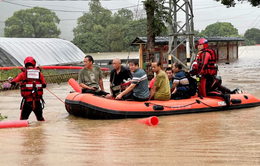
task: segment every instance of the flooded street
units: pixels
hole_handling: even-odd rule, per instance
[[[106,120],[90,120],[72,116],[68,114],[63,103],[45,88],[43,97],[46,103],[43,115],[46,121],[44,122],[37,122],[33,112],[30,116],[29,121],[29,127],[19,128],[0,129],[0,164],[4,166],[35,166],[51,166],[56,165],[69,166],[73,165],[77,166],[86,165],[101,166],[105,165],[109,166],[116,165],[157,165],[206,166],[210,165],[223,166],[229,165],[234,166],[243,165],[247,166],[260,165],[260,107],[246,108],[244,109],[216,112],[165,116],[159,117],[159,126],[148,126],[141,123],[134,119]],[[222,76],[222,84],[232,89],[238,87],[244,92],[251,93],[260,99],[260,46],[239,47],[239,60],[230,61],[228,65],[225,61],[219,62],[219,75]],[[0,113],[4,116],[8,116],[8,120],[18,120],[20,115],[20,103],[21,99],[19,90],[0,92]],[[73,90],[67,82],[60,84],[48,84],[48,89],[64,101],[69,92]],[[108,79],[104,79],[104,84],[107,92],[108,90]]]

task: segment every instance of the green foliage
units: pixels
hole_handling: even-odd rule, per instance
[[[56,75],[60,73],[55,69],[45,70],[41,69],[41,71],[43,75],[43,76]]]
[[[5,116],[2,116],[0,112],[0,121],[4,120],[2,119],[7,119],[9,117]]]
[[[104,52],[127,51],[138,49],[138,48],[129,46],[129,43],[134,40],[138,36],[146,36],[146,24],[145,20],[133,20],[133,14],[131,10],[126,9],[122,9],[112,15],[112,12],[102,7],[99,0],[92,0],[89,4],[90,8],[90,12],[85,14],[78,19],[78,26],[73,30],[74,34],[74,38],[72,42],[79,47],[82,51],[86,53],[99,52]]]
[[[112,12],[102,7],[100,2],[98,1],[100,0],[92,0],[89,3],[90,10],[89,13],[84,13],[84,15],[79,18],[77,22],[78,24],[78,26],[77,27],[73,29],[74,35],[76,37],[83,34],[91,32],[95,33],[98,29],[94,29],[97,25],[101,27],[101,28],[98,30],[103,29],[112,22]]]
[[[58,29],[56,24],[59,24],[60,20],[56,14],[48,9],[39,7],[35,7],[31,9],[21,10],[20,10],[14,13],[13,16],[8,18],[5,22],[5,29],[4,27],[5,32],[4,33],[5,37],[19,37],[38,38],[56,38],[60,36],[61,31]]]
[[[235,28],[234,27],[231,23],[223,22],[216,22],[218,23],[211,24],[206,27],[204,31],[203,29],[199,34],[201,37],[205,37],[222,36],[238,36],[238,30]]]
[[[127,51],[133,51],[135,49],[139,49],[135,47],[130,47],[130,44],[136,37],[141,36],[147,36],[147,20],[145,19],[139,19],[141,20],[136,20],[130,21],[122,27],[123,36],[124,48]]]
[[[7,70],[0,70],[0,80],[6,80],[9,78],[7,77],[11,77],[15,78],[21,71],[21,69],[13,68],[15,69]],[[55,75],[59,74],[57,70],[53,69],[51,70],[45,70],[41,69],[42,74],[45,76],[51,75]],[[68,71],[65,71],[65,73],[68,73]]]
[[[10,77],[14,77],[13,78],[17,76],[21,71],[20,69],[15,68],[11,70],[0,70],[0,77],[1,75],[0,80],[7,80],[9,76]]]
[[[214,0],[218,2],[220,1],[222,4],[227,6],[228,7],[235,7],[236,4],[235,0]],[[243,3],[241,2],[246,1],[251,2],[249,3],[253,6],[257,6],[260,5],[260,1],[258,0],[239,0],[237,1]]]
[[[147,0],[143,1],[144,6],[145,6],[147,17],[148,23],[147,21],[147,26],[150,27],[156,37],[157,36],[161,35],[163,32],[167,31],[167,26],[166,28],[165,22],[169,22],[167,21],[170,19],[167,11],[168,9],[168,8],[164,6],[165,0]]]
[[[252,29],[249,29],[245,32],[244,37],[245,38],[244,45],[251,45],[260,44],[260,29],[254,28],[250,28]]]
[[[194,37],[204,37],[206,36],[202,36],[202,34],[198,31],[200,30],[194,30]]]

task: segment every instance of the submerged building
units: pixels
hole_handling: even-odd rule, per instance
[[[238,57],[238,48],[241,44],[241,42],[245,40],[244,39],[237,37],[206,37],[209,43],[209,48],[214,49],[217,55],[217,60],[226,60],[237,59]],[[163,67],[167,67],[168,66],[169,58],[168,49],[169,38],[167,37],[156,37],[155,40],[155,59],[153,60],[160,61]],[[131,42],[132,47],[133,46],[139,46],[140,67],[145,69],[146,49],[147,37],[138,37]],[[186,64],[190,62],[190,57],[187,57],[186,48],[186,43],[183,43],[177,50],[177,55],[173,55],[177,58],[182,62]],[[200,38],[195,36],[194,40],[196,44]],[[182,38],[179,38],[177,44],[181,44]],[[172,46],[171,51],[175,48]]]
[[[79,48],[69,41],[64,40],[55,38],[6,38],[0,37],[0,67],[19,66],[24,66],[24,59],[28,56],[32,56],[37,62],[37,66],[42,65],[40,66],[61,65],[66,65],[77,64],[83,61],[85,55]]]

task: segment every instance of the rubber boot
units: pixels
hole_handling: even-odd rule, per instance
[[[230,106],[230,94],[224,94],[224,99],[226,103],[226,106]]]

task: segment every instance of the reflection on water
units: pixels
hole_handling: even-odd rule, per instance
[[[1,165],[69,165],[93,165],[97,166],[110,165],[226,165],[260,165],[260,107],[218,112],[179,115],[159,117],[160,122],[158,126],[147,126],[134,119],[106,120],[91,120],[70,116],[66,111],[63,103],[46,90],[44,90],[44,97],[46,104],[44,111],[45,122],[37,122],[33,112],[29,119],[30,125],[26,128],[0,129],[0,141],[1,147],[0,151]],[[239,50],[245,49],[238,60],[230,61],[228,65],[225,61],[219,62],[219,73],[222,77],[224,85],[231,88],[239,87],[245,91],[251,93],[260,98],[259,79],[260,57],[256,56],[259,51],[260,47],[243,47]],[[19,109],[21,97],[18,90],[15,91],[0,92],[0,114],[8,116],[8,120],[18,120],[20,112]],[[72,88],[66,83],[59,85],[55,84],[47,86],[51,91],[63,100]],[[105,79],[105,85],[108,89],[108,79]]]

